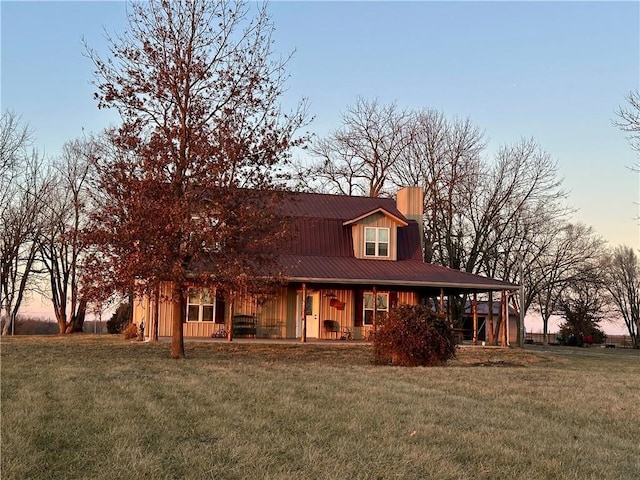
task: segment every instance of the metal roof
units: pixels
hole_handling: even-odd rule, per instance
[[[275,246],[278,253],[278,269],[289,281],[326,284],[404,286],[414,288],[432,288],[465,291],[493,291],[517,288],[517,285],[436,265],[423,262],[418,225],[415,221],[407,219],[398,209],[393,199],[305,193],[292,193],[284,196],[281,211],[291,220],[290,234]],[[397,231],[397,261],[377,259],[359,259],[354,257],[351,221],[381,210],[399,221]]]
[[[319,283],[324,284],[375,285],[439,288],[461,290],[493,291],[517,288],[512,284],[415,260],[403,260],[399,261],[362,259],[343,257],[331,257],[300,255],[280,255],[278,263],[284,276],[293,282]]]

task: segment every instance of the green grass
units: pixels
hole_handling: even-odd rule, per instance
[[[640,357],[637,351],[565,348],[515,350],[463,349],[447,367],[413,369],[371,365],[371,346],[352,343],[323,344],[187,343],[187,360],[170,360],[168,344],[125,342],[121,337],[84,335],[63,337],[15,337],[1,341],[1,479],[425,479],[640,479]]]

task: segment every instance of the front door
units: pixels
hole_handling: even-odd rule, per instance
[[[319,315],[320,299],[319,292],[308,292],[307,294],[305,315],[306,323],[306,330],[307,338],[320,338],[320,326]],[[298,313],[297,318],[298,318],[296,335],[299,339],[302,335],[302,293],[298,293],[298,307],[297,309]]]

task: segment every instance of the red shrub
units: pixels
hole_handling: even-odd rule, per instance
[[[381,323],[373,336],[374,362],[378,364],[387,364],[403,366],[430,366],[443,365],[451,358],[455,357],[455,340],[453,330],[447,323],[446,318],[437,314],[425,306],[402,305],[390,311],[386,319]]]
[[[124,338],[128,340],[133,339],[137,339],[139,334],[137,325],[135,323],[131,322],[124,328],[123,332]]]

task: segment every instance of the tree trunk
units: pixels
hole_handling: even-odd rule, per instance
[[[185,305],[185,293],[181,285],[178,292],[179,298],[179,303],[180,307],[178,315],[173,315],[172,329],[171,358],[176,359],[185,358],[183,325],[186,303]]]
[[[4,317],[5,322],[2,331],[2,336],[7,336],[10,332],[13,333],[11,329],[12,325],[14,326],[14,331],[15,329],[15,317],[9,312],[7,312]]]
[[[548,346],[548,317],[543,317],[543,344],[544,346]]]
[[[79,303],[77,312],[73,315],[71,321],[67,327],[65,333],[74,333],[83,331],[83,326],[86,316],[87,300],[83,298]]]
[[[55,311],[56,315],[56,319],[58,324],[59,334],[65,334],[67,330],[68,324],[66,314],[66,312],[64,311],[62,306],[58,306]]]

